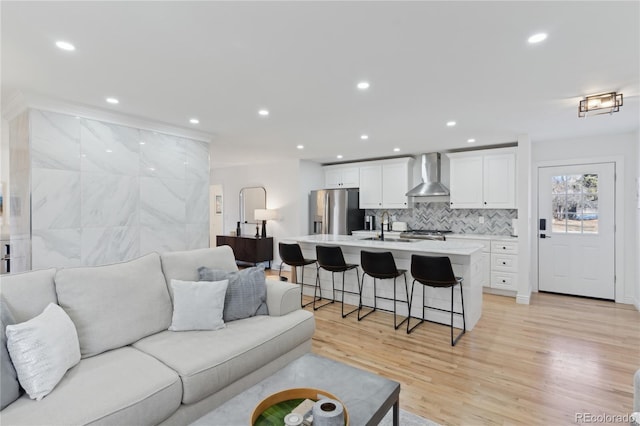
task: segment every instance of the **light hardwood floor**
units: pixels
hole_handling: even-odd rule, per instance
[[[484,294],[481,319],[473,331],[466,333],[455,347],[450,347],[448,327],[431,323],[423,323],[409,336],[404,328],[394,331],[392,314],[377,312],[358,323],[355,313],[342,320],[338,302],[315,312],[316,330],[313,341],[313,352],[387,377],[401,383],[401,408],[443,424],[526,424],[547,425],[576,424],[576,413],[622,415],[631,413],[633,395],[632,376],[640,366],[640,313],[631,306],[574,297],[534,293],[530,305],[517,305],[513,298]]]

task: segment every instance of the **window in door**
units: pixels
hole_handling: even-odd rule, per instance
[[[582,174],[580,175],[569,175],[553,176],[551,184],[552,188],[552,233],[589,234],[598,234],[598,174]]]

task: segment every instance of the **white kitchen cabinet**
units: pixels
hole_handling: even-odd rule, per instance
[[[360,208],[379,209],[401,209],[408,208],[408,199],[406,194],[410,188],[411,176],[411,158],[400,158],[402,159],[383,160],[370,162],[360,166],[360,191],[359,200]]]
[[[360,176],[359,178],[362,183],[360,187],[359,200],[359,207],[362,209],[376,209],[383,208],[382,199],[382,164],[373,164],[366,166],[360,166]]]
[[[500,149],[475,151],[448,154],[450,161],[450,208],[477,208],[516,209],[515,178],[516,153],[514,148],[504,148]]]
[[[324,166],[325,182],[325,188],[329,189],[350,188],[355,188],[359,187],[359,167],[351,165],[351,166]]]

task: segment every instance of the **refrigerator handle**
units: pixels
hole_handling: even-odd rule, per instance
[[[325,192],[324,209],[324,219],[322,223],[322,232],[323,234],[327,234],[329,233],[330,223],[330,218],[329,214],[330,210],[329,205],[329,192]]]

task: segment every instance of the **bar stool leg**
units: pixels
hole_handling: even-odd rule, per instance
[[[344,311],[344,306],[345,288],[345,284],[344,286],[345,280],[345,275],[346,271],[343,271],[342,289],[342,293],[341,310],[342,318],[344,318],[353,313],[359,310],[359,306],[345,314]],[[359,274],[357,269],[356,268],[356,272],[358,276],[357,278],[359,284]]]
[[[317,269],[316,286],[314,290],[314,294],[313,307],[314,311],[319,309],[322,307],[334,302],[334,300],[332,300],[323,304],[319,306],[316,306],[316,301],[318,301],[322,300],[322,291],[320,283],[320,279],[319,272],[320,268],[318,265]],[[318,288],[320,288],[320,297],[316,299],[316,296]],[[335,288],[334,290],[334,299],[335,297]],[[333,272],[332,274],[332,279],[333,277]]]
[[[461,298],[461,302],[462,312],[461,312],[463,320],[463,329],[458,336],[454,340],[453,333],[453,302],[454,286],[451,287],[452,294],[451,295],[452,302],[451,307],[451,346],[455,346],[458,341],[466,332],[466,323],[464,309],[463,293],[462,288],[462,284],[460,281]],[[459,315],[460,313],[455,312]]]
[[[372,307],[363,305],[362,302],[362,293],[364,289],[364,282],[365,276],[368,274],[364,273],[363,274],[362,281],[362,285],[360,289],[360,303],[358,309],[358,321],[360,321],[372,313],[376,310],[376,279],[372,277],[373,278],[374,292],[374,306]],[[360,313],[363,307],[371,308],[371,310],[364,315],[360,317]]]
[[[396,277],[394,277],[394,327],[396,330],[406,321],[408,321],[410,313],[409,311],[409,315],[406,318],[399,323],[396,323]],[[405,290],[407,297],[407,303],[408,301],[408,291],[407,284],[406,273],[404,273]]]

